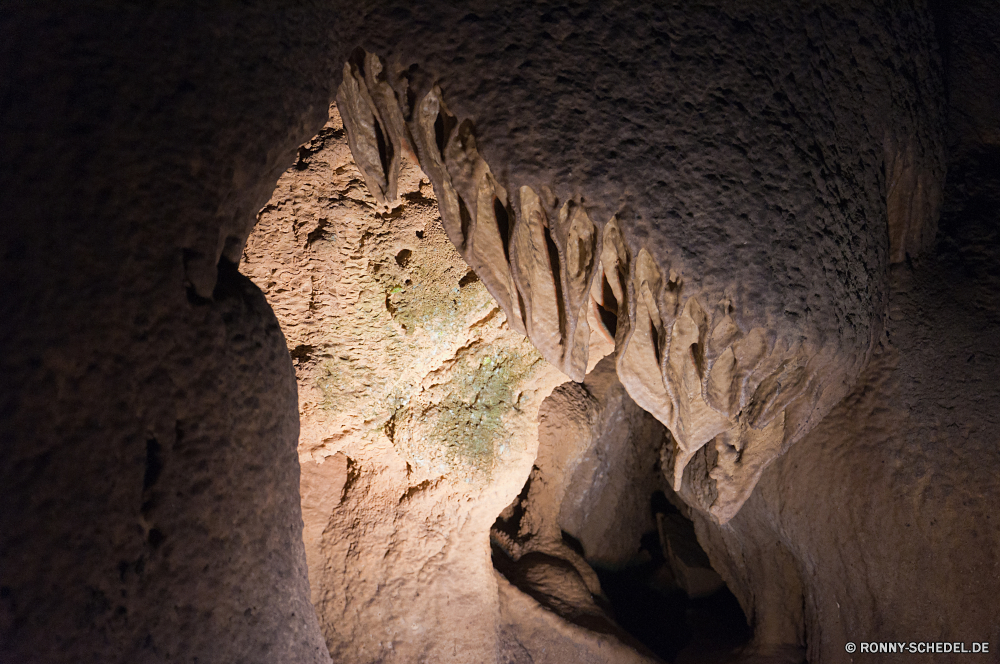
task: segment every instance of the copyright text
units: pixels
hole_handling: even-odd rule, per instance
[[[849,653],[910,653],[914,654],[935,653],[988,653],[990,644],[986,642],[973,642],[969,643],[959,642],[862,642],[858,643],[848,642],[845,649]]]

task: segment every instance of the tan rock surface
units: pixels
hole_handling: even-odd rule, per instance
[[[665,427],[631,400],[616,374],[613,357],[600,361],[581,383],[563,383],[540,406],[539,450],[531,476],[517,499],[502,512],[492,532],[495,564],[503,579],[501,597],[510,596],[509,607],[520,607],[505,615],[504,632],[529,648],[536,661],[657,662],[653,654],[622,629],[594,567],[616,571],[649,562],[649,556],[641,550],[643,536],[656,530],[650,499],[666,483],[658,464],[660,448],[670,442]],[[549,635],[545,647],[546,656],[539,660],[541,635],[547,631]],[[664,624],[661,628],[667,632],[683,630],[682,625]]]
[[[814,262],[791,268],[802,256],[783,256],[762,272],[725,254],[698,269],[688,242],[711,254],[722,248],[716,229],[703,230],[705,200],[695,197],[697,214],[672,210],[665,219],[658,217],[703,184],[696,179],[644,214],[628,202],[636,192],[619,192],[614,207],[590,189],[568,187],[575,174],[541,179],[526,177],[538,164],[512,171],[502,162],[496,175],[483,155],[474,119],[454,114],[445,101],[444,84],[415,65],[409,69],[360,49],[346,66],[338,95],[361,171],[383,205],[400,176],[398,154],[413,153],[434,185],[447,235],[484,282],[516,329],[524,331],[543,357],[578,382],[593,365],[591,340],[614,338],[618,374],[635,402],[658,418],[672,433],[673,449],[663,470],[685,500],[725,524],[748,499],[764,468],[802,437],[844,396],[866,362],[883,323],[885,249],[881,243],[865,243],[865,260],[840,248],[818,247],[822,260],[858,272],[866,297],[817,294],[839,286]],[[889,180],[886,191],[865,178],[850,181],[859,196],[878,200],[879,222],[887,215],[895,261],[926,246],[934,234],[943,174],[934,103],[918,110],[887,97],[881,104],[899,104],[899,125],[887,126],[879,136]],[[815,173],[788,216],[763,214],[768,223],[791,224],[775,235],[802,235],[801,217],[816,236],[830,235],[825,216],[847,208],[843,202],[816,208],[816,191],[822,187]],[[864,137],[871,130],[855,126],[868,110],[859,108],[823,123]],[[754,190],[766,166],[747,182],[704,195],[727,206],[738,192]],[[777,294],[781,271],[788,271],[787,303],[765,305],[762,293]],[[919,67],[927,66],[926,34],[909,34]],[[481,131],[501,145],[522,140],[518,132],[503,136],[485,125]],[[742,246],[762,240],[761,228],[743,235]],[[742,149],[742,154],[772,154],[772,147]],[[696,165],[693,172],[716,172],[718,163]],[[852,335],[833,335],[830,329],[843,329],[847,318]],[[810,116],[830,113],[826,105],[810,109]],[[805,275],[822,276],[814,285],[804,286]],[[676,179],[689,167],[665,169]],[[917,95],[916,89],[900,89],[901,97]],[[649,165],[645,156],[631,176]],[[707,276],[730,265],[729,274]],[[723,219],[735,214],[733,210],[719,210]],[[757,137],[759,124],[745,134]],[[860,222],[858,214],[840,221]]]
[[[496,657],[500,602],[490,556],[488,531],[498,513],[514,498],[526,479],[537,450],[537,411],[542,399],[566,377],[541,358],[524,336],[509,329],[502,311],[454,248],[442,228],[434,196],[420,169],[404,157],[398,181],[400,197],[387,206],[371,197],[350,152],[338,112],[331,107],[331,120],[317,137],[300,150],[298,164],[283,176],[246,247],[242,269],[263,289],[283,326],[296,366],[299,391],[304,532],[313,598],[330,651],[337,662],[487,662]]]

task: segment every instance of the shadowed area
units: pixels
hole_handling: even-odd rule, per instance
[[[660,661],[789,664],[843,662],[848,641],[1000,642],[997,502],[1000,305],[1000,13],[995,2],[793,1],[418,3],[391,0],[153,4],[88,3],[65,7],[13,0],[0,9],[0,266],[0,662],[172,662],[642,664]]]

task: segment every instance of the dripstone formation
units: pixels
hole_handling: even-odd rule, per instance
[[[997,503],[1000,293],[1000,12],[990,3],[877,2],[503,3],[309,2],[287,9],[260,2],[118,8],[9,2],[0,13],[0,210],[0,255],[6,274],[0,325],[0,662],[464,662],[847,662],[846,642],[985,641],[1000,649]],[[728,592],[743,614],[734,628],[697,597]],[[645,614],[619,602],[642,582]]]

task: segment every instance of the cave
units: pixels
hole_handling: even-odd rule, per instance
[[[899,661],[1000,662],[1000,267],[1000,6],[988,0],[791,1],[422,3],[313,0],[292,4],[204,3],[9,3],[0,13],[0,191],[7,222],[0,227],[0,255],[7,276],[0,317],[0,664],[179,662],[399,664],[784,664]]]

